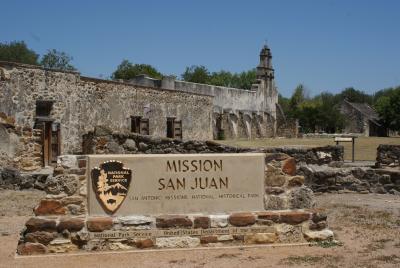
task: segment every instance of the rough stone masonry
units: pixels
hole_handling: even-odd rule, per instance
[[[296,165],[295,159],[282,153],[265,154],[264,160],[266,164],[263,180],[264,187],[263,192],[264,209],[232,212],[210,213],[206,212],[166,214],[162,213],[147,213],[131,215],[93,215],[88,212],[87,196],[89,192],[87,178],[84,174],[88,174],[86,157],[73,155],[61,157],[52,183],[46,189],[47,195],[34,210],[35,216],[29,219],[26,223],[18,243],[17,254],[24,255],[89,251],[118,250],[157,248],[210,247],[232,245],[301,243],[311,241],[319,241],[333,238],[333,233],[328,229],[326,213],[316,208],[312,191],[304,185],[304,177],[295,175]],[[108,155],[102,155],[104,159]]]

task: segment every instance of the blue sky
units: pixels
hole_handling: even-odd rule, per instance
[[[40,1],[0,0],[1,19],[0,42],[23,40],[40,55],[52,48],[64,51],[73,56],[73,63],[83,75],[108,77],[124,58],[136,63],[145,63],[153,65],[163,73],[180,75],[186,67],[194,64],[206,66],[210,71],[227,70],[235,72],[251,69],[257,65],[259,52],[266,39],[272,51],[277,83],[280,92],[285,96],[290,96],[297,84],[303,83],[311,94],[327,91],[334,93],[351,86],[370,93],[383,88],[400,85],[400,1],[383,0],[379,1],[366,0],[328,1],[322,0],[294,1],[226,1],[220,0],[186,1],[182,0],[156,1],[93,1]]]

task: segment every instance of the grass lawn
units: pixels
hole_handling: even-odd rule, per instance
[[[291,138],[265,138],[267,139],[247,140],[229,140],[217,141],[227,145],[239,146],[244,147],[267,147],[290,146],[300,146],[313,147],[329,145],[335,145],[334,138],[297,138],[299,139]],[[376,159],[376,150],[379,144],[400,144],[400,137],[392,137],[388,138],[382,137],[358,137],[355,142],[355,160],[368,160],[372,161]],[[339,143],[344,146],[345,151],[344,156],[345,160],[351,160],[351,142]]]

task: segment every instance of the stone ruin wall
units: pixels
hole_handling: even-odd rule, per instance
[[[376,161],[378,166],[381,167],[386,167],[384,166],[391,167],[399,167],[400,165],[400,145],[388,145],[382,144],[378,146],[377,151],[377,157]]]
[[[274,137],[276,134],[276,105],[278,101],[278,93],[276,88],[270,89],[271,85],[266,85],[265,81],[261,81],[249,90],[202,84],[176,80],[171,77],[165,77],[161,80],[154,79],[143,76],[137,76],[129,82],[136,85],[149,86],[163,88],[185,92],[192,94],[200,93],[201,94],[213,96],[213,133],[214,139],[218,139],[218,133],[217,122],[218,118],[222,118],[222,122],[221,129],[224,130],[225,137],[230,139],[241,138],[247,138]],[[293,137],[293,132],[288,134]]]
[[[336,192],[343,193],[348,192],[371,193],[400,195],[400,145],[390,145],[380,144],[377,149],[377,158],[374,166],[355,167],[341,162],[333,162],[326,165],[302,165],[298,167],[298,174],[305,176],[306,184],[310,186],[315,192]]]
[[[197,139],[201,140],[212,139],[212,113],[213,109],[212,96],[193,94],[171,90],[162,90],[146,87],[135,86],[125,83],[81,77],[78,73],[53,71],[34,66],[1,62],[0,66],[2,70],[0,80],[0,112],[13,119],[16,126],[28,129],[32,129],[35,121],[36,101],[41,100],[55,101],[50,116],[55,122],[61,124],[61,135],[62,139],[61,148],[62,154],[81,152],[81,139],[82,135],[92,130],[96,125],[103,124],[120,131],[130,129],[130,116],[141,116],[149,118],[150,134],[158,136],[166,136],[166,117],[174,117],[178,120],[182,119],[183,138]]]
[[[346,118],[345,117],[346,122],[344,132],[347,133],[360,133],[364,135],[365,136],[369,136],[369,126],[368,122],[361,113],[347,103],[343,102],[340,108],[342,114],[344,114]]]
[[[319,165],[343,161],[343,146],[328,146],[311,148],[305,147],[280,147],[258,148],[251,148],[228,146],[212,141],[187,140],[187,141],[176,140],[162,137],[155,137],[133,133],[113,131],[107,127],[101,126],[97,126],[94,131],[90,132],[83,137],[83,154],[138,154],[142,153],[149,154],[188,153],[235,153],[256,152],[278,154],[286,154],[294,158],[297,163],[315,164]]]
[[[41,145],[42,131],[38,129],[33,129],[30,127],[15,126],[13,117],[8,117],[4,114],[0,113],[0,166],[17,168],[22,171],[27,172],[40,169],[42,165],[42,147]]]

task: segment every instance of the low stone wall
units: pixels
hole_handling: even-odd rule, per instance
[[[303,165],[298,168],[298,174],[305,176],[305,184],[309,186],[315,192],[347,192],[372,193],[386,194],[387,193],[400,195],[400,170],[394,169],[378,169],[366,167],[332,167],[325,165],[320,166],[316,165]]]
[[[400,145],[388,145],[382,144],[378,146],[377,151],[377,155],[376,162],[377,166],[381,166],[398,167],[400,166]],[[400,140],[399,138],[399,142],[400,144]]]
[[[151,136],[141,135],[133,133],[114,132],[104,127],[96,127],[94,132],[90,132],[83,137],[83,154],[138,154],[142,153],[149,154],[190,153],[238,153],[251,152],[274,153],[282,153],[294,157],[297,163],[303,162],[309,164],[327,164],[336,161],[343,161],[343,146],[329,146],[309,148],[303,147],[282,147],[260,148],[248,148],[229,146],[211,141],[192,141],[194,140],[183,141]]]
[[[53,175],[47,177],[44,190],[48,193],[34,210],[35,216],[27,221],[24,229],[21,233],[17,253],[23,255],[69,252],[81,250],[118,250],[152,248],[169,248],[228,245],[263,244],[274,243],[301,243],[309,241],[319,241],[333,238],[333,233],[328,228],[326,215],[323,211],[316,209],[313,192],[304,183],[304,177],[296,175],[296,162],[294,158],[282,153],[266,154],[264,211],[247,211],[232,213],[224,213],[216,215],[203,213],[178,215],[135,215],[120,217],[115,216],[99,217],[89,216],[87,212],[87,182],[85,174],[87,163],[85,156],[61,156]],[[212,144],[216,148],[220,145]]]
[[[326,213],[314,210],[298,210],[300,211],[247,212],[213,215],[170,215],[148,216],[136,216],[115,218],[107,217],[73,217],[31,218],[26,222],[24,231],[16,252],[21,255],[27,255],[51,253],[75,252],[79,250],[93,251],[161,248],[177,248],[210,247],[232,245],[293,243],[331,239],[333,235],[332,231],[326,229]],[[156,232],[159,236],[153,237]]]

